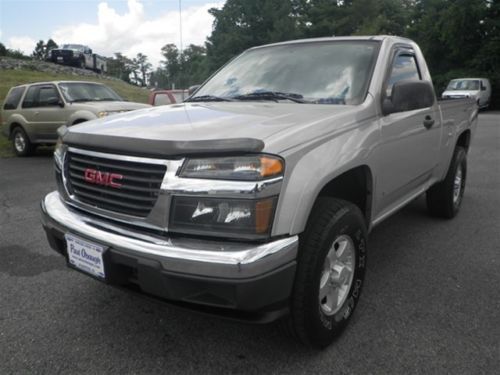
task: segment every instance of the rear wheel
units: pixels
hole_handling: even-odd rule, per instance
[[[34,147],[30,141],[25,131],[20,127],[15,127],[12,133],[12,141],[14,150],[17,156],[21,156],[22,157],[31,155],[34,151]]]
[[[320,198],[314,208],[305,231],[301,238],[296,277],[291,305],[291,315],[286,323],[288,330],[303,343],[316,348],[326,347],[340,334],[347,324],[357,304],[364,280],[366,257],[366,225],[362,214],[358,207],[348,202],[332,198]]]
[[[463,198],[466,183],[467,169],[466,150],[462,147],[457,146],[454,153],[448,172],[444,180],[433,186],[427,192],[426,196],[428,211],[434,216],[450,219],[454,217],[459,211]]]

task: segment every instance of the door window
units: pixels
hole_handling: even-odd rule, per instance
[[[25,108],[31,108],[36,106],[36,95],[38,90],[38,86],[33,86],[28,89],[28,90],[23,101],[22,107]]]
[[[59,100],[59,96],[54,86],[47,86],[45,87],[41,87],[39,91],[38,100],[38,106],[42,107],[45,106],[51,106],[58,105]]]
[[[399,54],[395,58],[389,79],[387,86],[386,93],[387,97],[391,97],[392,89],[394,83],[404,80],[419,80],[421,79],[417,64],[414,55],[410,54]]]
[[[16,87],[11,90],[5,102],[4,106],[4,110],[9,110],[16,109],[19,104],[20,101],[23,93],[24,93],[25,87]]]

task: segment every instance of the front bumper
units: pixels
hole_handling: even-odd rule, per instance
[[[107,283],[127,288],[168,301],[180,303],[189,307],[204,306],[204,311],[238,318],[237,310],[243,312],[245,320],[267,321],[280,317],[286,310],[294,281],[298,243],[298,237],[294,236],[262,244],[237,243],[185,238],[169,238],[135,231],[69,208],[62,201],[58,193],[54,192],[47,195],[42,201],[42,221],[51,247],[67,257],[64,236],[68,232],[108,247],[103,256]],[[206,307],[213,307],[215,311],[207,311]]]

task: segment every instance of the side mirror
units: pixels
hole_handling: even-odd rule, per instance
[[[481,91],[486,91],[486,86],[482,84],[484,83],[481,82]]]
[[[391,98],[385,98],[382,103],[382,111],[384,115],[430,107],[434,104],[435,100],[434,90],[431,83],[427,81],[405,80],[396,82],[393,86]]]
[[[54,97],[51,98],[47,100],[47,105],[52,106],[57,106],[64,107],[64,102],[58,98]]]
[[[190,96],[196,92],[201,86],[202,85],[192,85],[194,86],[190,86],[188,90],[188,95]]]

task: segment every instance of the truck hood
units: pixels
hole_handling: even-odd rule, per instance
[[[258,152],[264,150],[268,152],[277,152],[304,142],[309,138],[318,137],[318,131],[324,130],[326,123],[331,127],[333,121],[342,125],[341,117],[348,116],[352,121],[356,117],[351,114],[357,111],[357,107],[351,106],[284,103],[240,102],[218,102],[214,103],[186,103],[155,107],[117,115],[84,123],[67,129],[63,139],[65,143],[103,150],[158,157],[172,155],[193,154],[217,152]],[[315,131],[306,131],[313,126]]]

